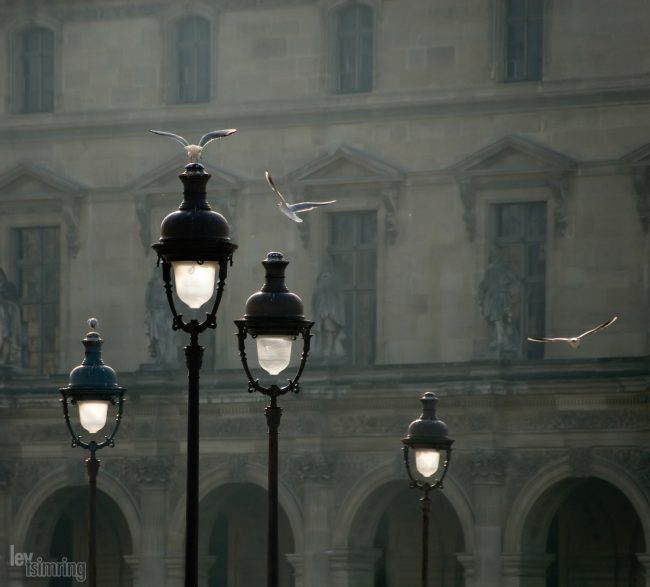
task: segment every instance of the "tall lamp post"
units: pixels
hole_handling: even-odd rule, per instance
[[[299,393],[299,379],[304,369],[309,352],[312,322],[305,320],[302,301],[297,295],[290,292],[285,284],[285,269],[288,264],[281,253],[270,252],[262,263],[266,270],[266,279],[262,289],[247,300],[243,319],[235,321],[238,331],[239,352],[244,370],[249,380],[248,389],[250,393],[258,392],[271,398],[265,410],[268,430],[268,515],[267,538],[267,587],[277,587],[279,583],[278,489],[278,433],[282,412],[276,398],[289,392]],[[277,375],[290,364],[292,343],[300,334],[303,342],[301,360],[295,377],[282,387],[275,384],[266,387],[253,377],[248,365],[245,346],[247,334],[256,340],[259,365],[271,375]]]
[[[70,372],[68,386],[60,389],[64,418],[72,439],[72,448],[80,447],[88,450],[90,454],[86,461],[89,484],[88,551],[88,586],[96,587],[96,483],[100,462],[96,457],[96,452],[106,446],[114,447],[114,438],[122,419],[125,389],[118,386],[116,373],[113,369],[103,363],[101,352],[103,341],[96,329],[97,321],[92,318],[87,321],[92,330],[82,339],[85,349],[85,357],[82,363]],[[108,415],[109,405],[116,405],[116,417],[110,434],[99,441],[92,439],[86,442],[73,426],[70,417],[69,405],[77,405],[80,424],[89,434],[95,434],[105,427]]]
[[[206,186],[211,176],[200,163],[189,163],[179,177],[184,185],[183,200],[178,209],[165,217],[161,224],[161,235],[158,242],[152,245],[158,256],[158,264],[162,263],[162,275],[167,299],[173,316],[172,329],[184,331],[190,335],[190,343],[184,348],[188,373],[188,420],[187,443],[186,518],[185,587],[198,587],[198,515],[199,505],[198,490],[199,468],[199,376],[204,348],[198,343],[199,335],[208,328],[216,329],[216,316],[225,286],[228,265],[232,263],[232,257],[237,245],[231,242],[228,223],[224,217],[211,209],[207,201]],[[193,319],[186,322],[176,309],[173,295],[172,270],[174,274],[174,284],[178,297],[192,309],[199,309],[214,296],[216,280],[216,295],[210,311],[202,321]]]
[[[436,417],[436,405],[439,399],[431,392],[426,392],[421,398],[423,409],[421,416],[409,425],[406,438],[402,439],[404,460],[407,473],[410,480],[410,487],[421,490],[424,494],[421,498],[422,520],[422,549],[421,572],[421,587],[427,587],[428,561],[429,514],[430,508],[429,491],[443,487],[443,481],[448,469],[451,456],[451,446],[454,441],[448,437],[447,425]],[[415,464],[416,475],[413,475],[410,454],[412,450]]]

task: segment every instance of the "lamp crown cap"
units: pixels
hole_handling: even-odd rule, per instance
[[[97,319],[91,318],[87,322],[93,330],[87,333],[82,342],[85,348],[85,355],[81,364],[70,371],[68,390],[80,393],[99,393],[119,390],[116,372],[109,366],[104,364],[102,357],[102,347],[103,341],[99,333],[93,329],[98,325]]]
[[[446,424],[437,418],[436,413],[437,396],[431,392],[427,392],[420,398],[423,408],[421,416],[409,425],[406,438],[403,439],[403,443],[414,448],[418,447],[423,448],[443,448],[451,445],[454,442],[448,436],[448,429]]]

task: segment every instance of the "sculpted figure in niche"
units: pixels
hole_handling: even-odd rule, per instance
[[[172,329],[172,322],[171,315],[162,284],[162,280],[159,274],[159,270],[155,270],[147,285],[145,297],[145,331],[149,341],[149,352],[155,369],[170,370],[176,369],[180,366],[178,341],[175,340],[175,333]],[[153,366],[149,363],[148,367]]]
[[[22,329],[18,291],[15,285],[9,281],[4,271],[0,267],[0,366],[11,367],[17,370],[21,365]]]
[[[482,314],[485,318],[494,328],[494,338],[490,344],[489,350],[491,355],[498,358],[513,358],[521,355],[521,344],[517,318],[515,310],[518,305],[521,291],[521,281],[518,276],[498,252],[492,252],[487,269],[479,286],[479,300]]]
[[[343,295],[332,267],[331,262],[327,262],[317,278],[312,298],[312,304],[314,324],[314,357],[324,363],[343,362],[345,354],[344,346],[345,334],[345,313],[343,301]]]

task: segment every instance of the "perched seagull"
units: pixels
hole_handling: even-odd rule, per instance
[[[267,181],[272,189],[279,197],[281,201],[277,203],[278,206],[283,214],[296,222],[300,223],[304,221],[296,214],[311,210],[319,206],[335,203],[336,200],[321,202],[307,202],[292,204],[288,203],[276,187],[268,171],[265,171],[265,176]]]
[[[207,144],[216,139],[226,137],[236,132],[237,129],[226,129],[222,130],[217,130],[209,132],[203,135],[199,141],[198,145],[189,143],[186,139],[176,134],[170,132],[154,130],[150,130],[150,132],[159,135],[168,137],[182,144],[187,152],[191,163],[198,163],[201,157],[202,150]]]
[[[581,339],[587,335],[597,332],[607,327],[617,320],[618,316],[614,316],[614,317],[602,324],[579,335],[575,337],[538,338],[532,337],[528,337],[529,341],[545,343],[548,342],[567,342],[571,347],[576,349],[580,347]]]

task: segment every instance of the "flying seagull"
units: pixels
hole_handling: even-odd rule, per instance
[[[571,347],[576,349],[580,347],[581,341],[582,338],[590,334],[595,333],[607,327],[617,320],[618,316],[614,316],[614,317],[602,324],[579,335],[574,337],[537,338],[533,337],[528,337],[529,341],[544,343],[549,342],[567,342]]]
[[[202,150],[207,144],[216,139],[226,137],[236,132],[237,129],[226,129],[222,130],[217,130],[209,132],[203,135],[199,141],[198,145],[189,143],[186,139],[176,134],[170,132],[155,130],[150,130],[150,132],[159,135],[168,137],[182,144],[187,152],[191,163],[198,163],[201,157]]]
[[[278,206],[282,213],[296,222],[300,223],[304,221],[296,214],[311,210],[319,206],[335,203],[336,200],[321,202],[305,202],[293,204],[288,203],[276,187],[268,171],[265,171],[265,176],[267,181],[272,189],[279,197],[281,201],[277,203]]]

